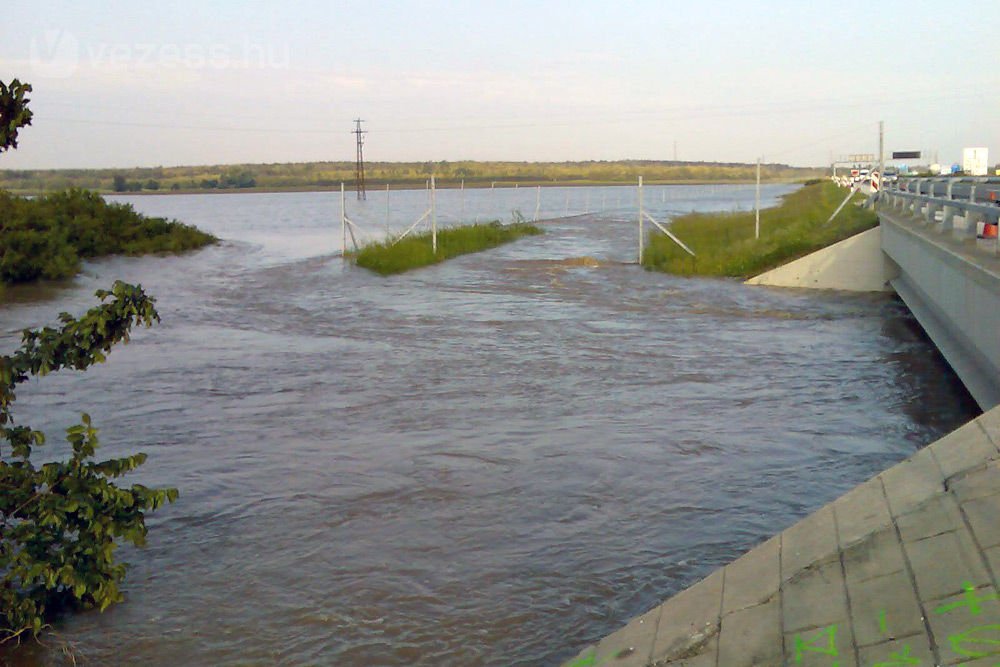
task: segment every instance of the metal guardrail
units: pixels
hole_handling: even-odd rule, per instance
[[[905,191],[912,194],[942,197],[949,199],[962,199],[972,202],[1000,203],[1000,177],[910,177],[899,180],[889,185],[888,189]]]
[[[959,240],[974,239],[978,249],[994,255],[1000,255],[1000,239],[997,234],[1000,223],[1000,206],[893,190],[886,190],[877,195],[879,206],[917,219],[927,225],[933,225],[937,232],[950,235]]]

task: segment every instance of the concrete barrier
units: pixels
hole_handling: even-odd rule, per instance
[[[876,227],[777,268],[749,279],[746,284],[758,285],[871,292],[892,291],[890,281],[898,275],[898,269],[883,253],[881,247],[881,229]]]
[[[888,209],[880,211],[883,251],[899,267],[900,275],[890,283],[984,410],[1000,404],[1000,258],[977,250],[975,239],[964,228],[959,239],[940,223],[932,223]]]

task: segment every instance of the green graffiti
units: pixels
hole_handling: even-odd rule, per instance
[[[950,635],[948,639],[952,649],[956,654],[967,657],[985,657],[1000,653],[1000,624],[995,624],[975,627],[963,632]]]
[[[978,616],[982,611],[980,604],[982,602],[1000,600],[1000,595],[996,594],[992,594],[981,596],[977,595],[974,587],[969,581],[963,582],[963,600],[939,606],[933,611],[938,614],[944,614],[961,607],[968,607],[970,612],[974,616]]]
[[[606,661],[602,659],[599,664],[596,660],[596,649],[592,648],[588,650],[586,655],[582,656],[567,664],[566,667],[597,667]]]
[[[878,619],[880,634],[887,634],[886,612],[884,609],[879,611],[879,621]]]
[[[889,657],[889,661],[882,661],[874,664],[873,667],[904,667],[908,665],[920,665],[920,659],[910,656],[910,645],[904,645],[902,652],[892,652]]]
[[[797,664],[802,662],[805,653],[814,653],[836,657],[838,656],[835,640],[836,640],[837,625],[832,625],[822,629],[815,635],[807,640],[803,640],[800,635],[796,635],[794,640],[795,652],[795,661]]]

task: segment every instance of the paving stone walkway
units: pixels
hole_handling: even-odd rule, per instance
[[[868,667],[1000,666],[1000,443],[1000,410],[999,406],[853,490],[590,647],[564,665],[568,667],[747,667],[755,666]]]

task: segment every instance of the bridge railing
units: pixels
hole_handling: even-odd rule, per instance
[[[965,200],[971,202],[1000,203],[1000,177],[989,176],[985,177],[942,177],[914,177],[902,179],[888,185],[886,189],[904,191],[914,194]]]
[[[887,208],[892,211],[915,218],[926,225],[932,226],[937,231],[960,240],[974,239],[979,249],[995,254],[1000,254],[1000,240],[997,233],[1000,226],[1000,206],[913,193],[890,189],[879,194],[878,202],[879,208]]]

